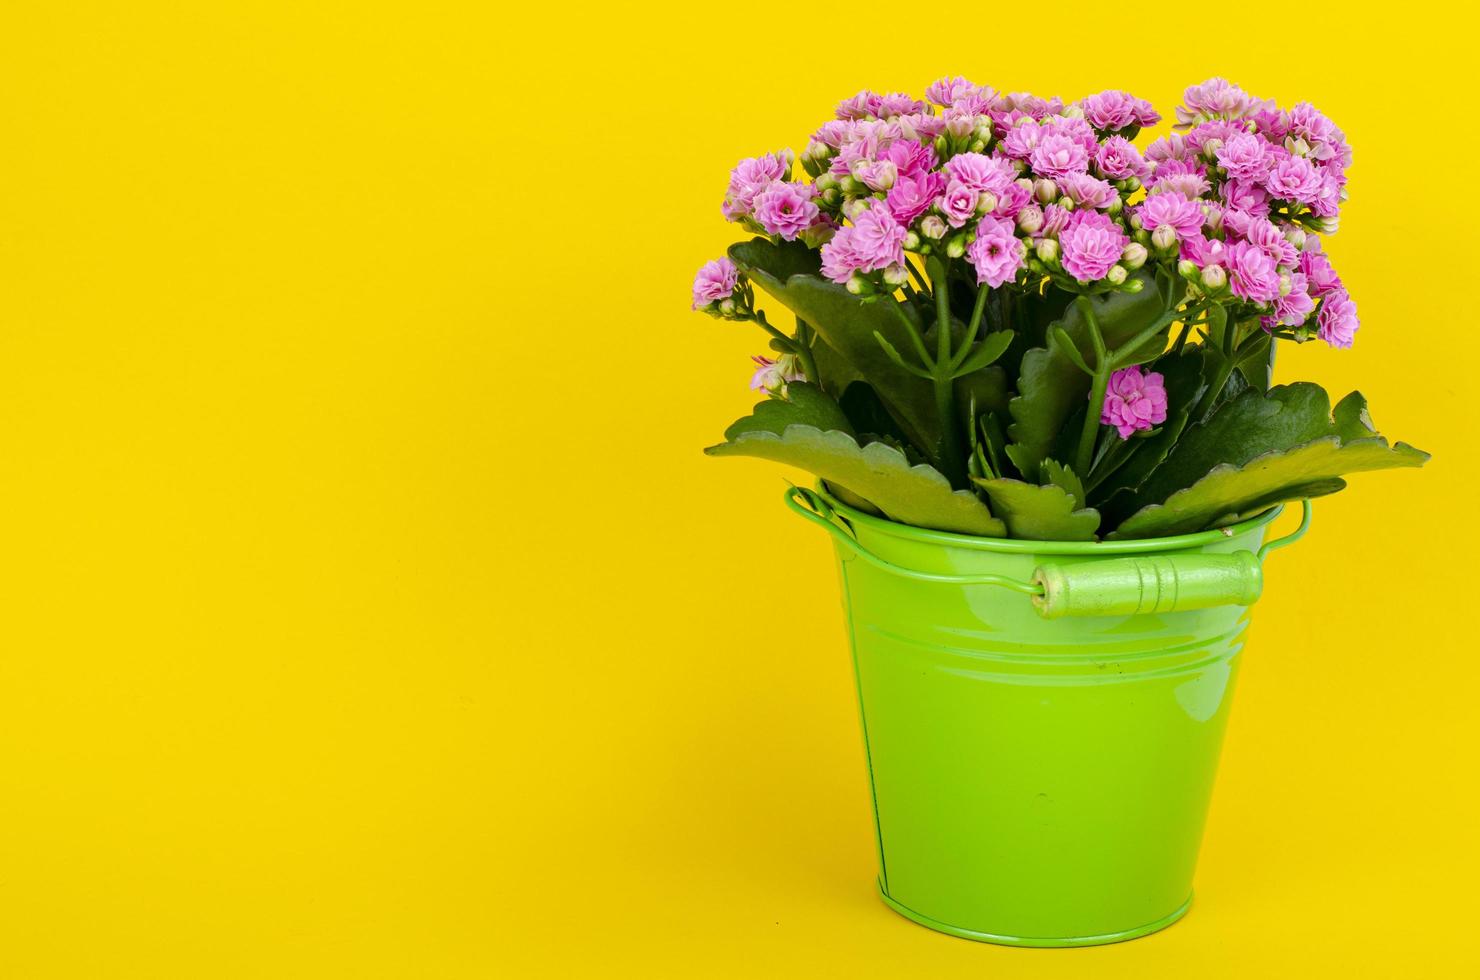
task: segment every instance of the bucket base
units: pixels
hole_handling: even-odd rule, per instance
[[[1192,902],[1191,896],[1170,914],[1145,925],[1117,932],[1098,935],[1048,938],[1011,936],[980,932],[943,923],[918,913],[901,904],[888,895],[881,881],[875,879],[879,894],[884,903],[901,915],[927,928],[956,937],[981,942],[1019,947],[1060,948],[1110,944],[1139,938],[1170,926],[1186,914]]]

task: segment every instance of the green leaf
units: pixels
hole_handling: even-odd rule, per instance
[[[1165,501],[1170,495],[1193,484],[1221,464],[1240,466],[1265,453],[1289,449],[1332,433],[1329,397],[1323,389],[1312,383],[1304,382],[1272,388],[1267,394],[1249,388],[1217,409],[1206,423],[1188,428],[1161,466],[1157,466],[1137,490],[1130,504],[1131,512],[1153,503]]]
[[[855,431],[844,411],[832,398],[815,386],[804,382],[791,382],[786,387],[786,397],[782,399],[768,399],[755,405],[751,415],[738,420],[725,430],[724,438],[731,443],[747,432],[763,432],[780,433],[790,425],[807,425],[823,431],[835,430],[854,436]]]
[[[960,378],[981,370],[994,363],[1006,350],[1011,343],[1014,335],[1011,331],[998,331],[987,335],[975,348],[960,366],[955,370],[953,377]]]
[[[1023,356],[1018,384],[1018,396],[1011,401],[1008,454],[1026,480],[1037,480],[1042,461],[1049,456],[1069,416],[1087,399],[1092,381],[1058,346],[1032,349]],[[1164,312],[1163,300],[1150,273],[1143,269],[1135,274],[1144,283],[1140,293],[1119,292],[1093,297],[1091,302],[1106,346],[1112,350],[1155,321]],[[1071,303],[1048,333],[1053,337],[1055,328],[1061,328],[1086,362],[1094,355],[1083,313],[1078,303]],[[1182,284],[1177,280],[1175,301],[1180,301]]]
[[[933,458],[940,458],[942,425],[937,416],[932,384],[895,363],[873,335],[880,334],[902,355],[913,357],[914,346],[907,330],[889,306],[898,306],[923,334],[923,328],[913,308],[886,296],[866,303],[839,285],[819,277],[816,253],[797,243],[775,244],[762,237],[730,246],[729,256],[751,280],[809,324],[823,343],[830,347],[858,373],[858,377],[870,383],[912,442]]]
[[[1334,492],[1345,487],[1344,474],[1384,468],[1421,466],[1430,455],[1401,442],[1391,447],[1372,427],[1362,395],[1353,391],[1328,415],[1326,394],[1312,384],[1319,396],[1306,392],[1290,392],[1294,385],[1271,389],[1267,396],[1252,388],[1232,402],[1207,425],[1186,434],[1184,443],[1215,427],[1225,415],[1261,423],[1276,438],[1298,441],[1239,462],[1220,462],[1190,486],[1172,493],[1164,502],[1147,505],[1118,526],[1110,538],[1160,537],[1227,525],[1254,515],[1275,503]],[[1207,458],[1207,452],[1195,443],[1192,458]],[[1313,438],[1304,438],[1318,421],[1322,430]],[[1276,403],[1275,410],[1264,415],[1249,408],[1258,409]],[[1166,465],[1170,466],[1183,452],[1180,444]]]
[[[997,537],[1006,535],[1006,527],[972,491],[953,490],[943,474],[928,465],[910,465],[904,454],[880,441],[860,447],[855,438],[841,431],[824,432],[811,425],[788,425],[780,433],[753,426],[726,443],[706,448],[705,453],[715,456],[740,455],[768,459],[804,469],[870,503],[891,519],[921,528]]]
[[[1086,495],[1084,486],[1078,475],[1069,467],[1053,459],[1046,459],[1042,465],[1041,474],[1045,484],[1051,484],[1062,489],[1074,498],[1076,507],[1081,508],[1085,507]]]
[[[1001,478],[975,481],[987,494],[995,511],[1005,522],[1009,535],[1014,538],[1051,541],[1082,541],[1093,540],[1100,521],[1098,512],[1091,509],[1076,509],[1077,503],[1073,495],[1056,485],[1036,486],[1019,480]]]

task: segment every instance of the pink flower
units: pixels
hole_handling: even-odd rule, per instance
[[[934,147],[917,139],[901,139],[890,144],[884,151],[885,158],[894,165],[898,173],[916,176],[935,170],[937,159]]]
[[[1256,184],[1235,180],[1229,180],[1222,185],[1221,195],[1229,210],[1242,212],[1257,217],[1266,217],[1270,212],[1269,198],[1266,191]]]
[[[749,386],[750,390],[763,390],[775,395],[783,392],[787,383],[805,380],[805,375],[800,371],[791,355],[785,355],[778,361],[762,355],[753,355],[751,359],[758,367],[753,374]]]
[[[1138,212],[1142,227],[1149,232],[1163,226],[1173,227],[1180,239],[1199,234],[1204,223],[1205,215],[1199,202],[1175,192],[1153,194],[1146,198]]]
[[[977,237],[967,248],[966,257],[976,270],[978,283],[997,288],[1014,279],[1025,263],[1025,245],[1014,235],[1014,224],[1009,220],[998,219],[989,215],[983,218],[977,227]]]
[[[777,235],[790,242],[815,223],[820,213],[818,206],[812,201],[815,193],[813,185],[778,181],[771,184],[755,197],[753,217],[768,234]]]
[[[1166,420],[1168,405],[1163,376],[1155,372],[1143,372],[1137,365],[1113,372],[1109,380],[1101,415],[1101,424],[1114,426],[1122,439],[1127,439],[1136,431],[1148,430]]]
[[[1200,269],[1215,265],[1226,265],[1229,257],[1226,244],[1218,239],[1208,239],[1199,234],[1182,239],[1179,254],[1179,259],[1191,261]]]
[[[889,93],[879,98],[874,111],[879,117],[887,119],[909,114],[927,112],[931,109],[928,103],[914,99],[913,97],[903,93]]]
[[[1185,137],[1177,133],[1173,133],[1157,139],[1148,147],[1145,155],[1146,159],[1156,163],[1172,160],[1182,160],[1195,155],[1188,146]]]
[[[1099,147],[1095,157],[1096,167],[1103,176],[1115,180],[1123,180],[1131,177],[1144,178],[1150,174],[1150,166],[1143,158],[1134,145],[1124,138],[1116,136],[1108,139]]]
[[[1067,226],[1058,236],[1062,265],[1066,271],[1081,283],[1103,278],[1116,263],[1129,240],[1116,223],[1102,213],[1074,211]]]
[[[1201,164],[1190,160],[1168,160],[1158,163],[1147,185],[1148,193],[1170,190],[1179,192],[1190,198],[1199,198],[1209,191],[1210,185],[1206,178],[1205,171]]]
[[[1085,114],[1085,118],[1095,129],[1107,132],[1113,132],[1133,126],[1141,127],[1153,125],[1161,119],[1150,103],[1122,91],[1109,90],[1084,98],[1079,104]]]
[[[1061,193],[1069,197],[1076,206],[1103,210],[1118,198],[1115,188],[1105,181],[1093,177],[1086,173],[1076,173],[1058,179],[1057,185]]]
[[[961,153],[948,160],[944,169],[952,180],[978,192],[987,191],[997,195],[1016,179],[1016,170],[1005,160],[976,153]]]
[[[1038,236],[1042,238],[1057,238],[1069,225],[1073,216],[1072,212],[1056,204],[1046,206],[1042,210],[1042,225],[1038,232]]]
[[[705,263],[697,273],[693,283],[693,309],[698,310],[730,297],[735,293],[738,285],[738,270],[730,259],[723,257]]]
[[[1252,182],[1257,182],[1263,178],[1273,162],[1268,152],[1268,144],[1261,137],[1247,133],[1239,133],[1228,138],[1214,153],[1218,162],[1230,179]]]
[[[1050,132],[1042,137],[1030,155],[1030,164],[1035,172],[1043,176],[1058,177],[1087,170],[1089,154],[1085,146],[1075,138],[1058,132]]]
[[[937,207],[950,225],[954,228],[960,228],[975,216],[980,199],[980,192],[958,181],[952,180],[936,203]]]
[[[1262,318],[1266,327],[1271,326],[1271,320],[1290,327],[1300,326],[1314,309],[1315,302],[1308,292],[1308,282],[1306,276],[1297,272],[1291,274],[1291,289],[1289,293],[1276,299],[1274,306],[1274,316]]]
[[[949,107],[959,99],[978,93],[978,87],[963,77],[955,76],[940,79],[930,85],[926,91],[926,95],[929,100],[942,107]]]
[[[935,199],[944,189],[946,181],[944,175],[938,172],[928,172],[916,176],[901,175],[887,193],[885,203],[893,217],[902,224],[908,225],[928,210]]]
[[[1275,261],[1256,245],[1241,241],[1227,245],[1226,249],[1230,288],[1236,296],[1260,304],[1273,302],[1279,295],[1280,280]]]
[[[1318,336],[1330,346],[1344,349],[1352,346],[1359,324],[1355,304],[1344,289],[1337,289],[1323,299],[1318,316]]]
[[[1012,160],[1028,160],[1047,132],[1034,121],[1026,121],[1011,126],[1005,133],[999,146],[1000,152]]]
[[[874,199],[868,208],[854,216],[852,225],[842,228],[821,249],[822,273],[834,282],[847,283],[854,271],[871,272],[882,270],[892,265],[902,265],[904,261],[903,244],[908,230],[890,214],[884,201]]]
[[[1287,153],[1278,157],[1262,182],[1272,196],[1280,199],[1308,203],[1321,198],[1323,176],[1307,159]]]
[[[722,211],[727,220],[737,221],[751,214],[755,197],[774,181],[783,180],[789,175],[794,157],[790,150],[744,159],[732,170]]]
[[[1184,91],[1184,105],[1176,108],[1177,128],[1184,129],[1209,119],[1241,119],[1253,114],[1269,104],[1263,100],[1258,100],[1220,77],[1215,77],[1199,85],[1190,87]]]
[[[1302,251],[1298,260],[1300,272],[1306,275],[1310,290],[1318,299],[1332,293],[1343,289],[1342,282],[1324,253],[1317,251]]]
[[[996,216],[1012,218],[1017,216],[1019,212],[1033,200],[1032,191],[1021,183],[1014,181],[1006,186],[997,196],[997,203],[990,213]]]
[[[1294,245],[1286,239],[1278,226],[1264,218],[1248,218],[1243,229],[1238,232],[1241,236],[1264,251],[1279,266],[1294,267],[1298,260],[1298,252]]]
[[[882,102],[882,97],[868,90],[862,90],[857,95],[840,103],[836,109],[836,117],[841,120],[858,120],[874,118],[878,115],[878,110]]]
[[[850,166],[851,175],[874,191],[886,190],[892,186],[898,175],[898,171],[894,163],[888,160],[877,160],[863,159],[855,162]]]

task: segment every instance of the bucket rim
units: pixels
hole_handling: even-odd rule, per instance
[[[1093,542],[1079,541],[1048,541],[988,537],[920,528],[861,512],[834,497],[819,479],[816,490],[837,513],[848,521],[897,538],[922,543],[989,552],[1013,554],[1103,556],[1185,550],[1225,541],[1266,525],[1275,519],[1284,509],[1284,503],[1274,505],[1253,517],[1226,527],[1173,536]]]

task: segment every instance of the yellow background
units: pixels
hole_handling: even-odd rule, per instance
[[[664,10],[260,2],[235,4],[6,4],[0,30],[0,977],[11,978],[721,976],[1455,977],[1476,968],[1475,485],[1474,25],[1413,2],[1370,19],[1356,5],[821,5],[689,4]],[[1000,949],[937,936],[886,911],[872,892],[874,849],[831,548],[780,506],[783,471],[756,461],[710,461],[698,452],[750,406],[747,355],[765,350],[759,334],[687,312],[691,272],[737,235],[717,212],[727,169],[741,156],[803,142],[836,101],[864,87],[913,90],[954,71],[996,86],[1069,96],[1124,86],[1170,113],[1182,88],[1218,72],[1285,104],[1308,97],[1344,127],[1356,149],[1349,206],[1330,248],[1365,321],[1355,350],[1285,349],[1279,375],[1367,392],[1382,430],[1436,453],[1428,469],[1359,476],[1349,492],[1318,503],[1311,536],[1273,559],[1234,713],[1191,916],[1163,934],[1122,946],[1062,952]]]

